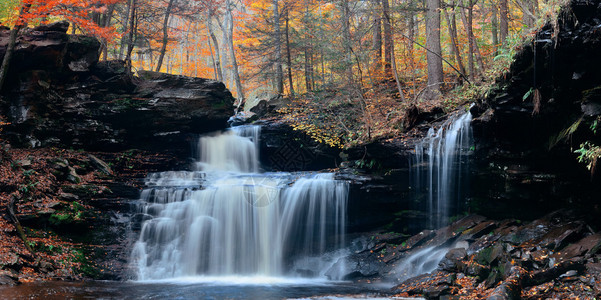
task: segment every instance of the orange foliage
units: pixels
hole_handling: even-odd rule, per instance
[[[22,0],[21,5],[24,9],[15,22],[16,25],[23,25],[31,23],[47,23],[51,21],[50,17],[56,17],[68,20],[70,22],[86,33],[95,35],[104,39],[111,40],[117,37],[116,31],[111,27],[104,28],[93,22],[90,18],[90,13],[101,13],[106,11],[108,5],[119,3],[121,0],[98,0],[93,2],[89,1],[73,0]]]

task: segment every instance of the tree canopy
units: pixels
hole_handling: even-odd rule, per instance
[[[418,1],[396,0],[107,0],[90,1],[69,0],[8,0],[0,4],[0,19],[5,25],[38,24],[63,19],[71,23],[71,33],[95,34],[103,42],[102,59],[127,59],[134,70],[155,70],[169,73],[210,78],[223,81],[239,99],[238,106],[246,100],[251,104],[258,97],[281,95],[292,99],[291,107],[284,109],[299,128],[314,129],[316,137],[328,138],[334,144],[344,144],[354,140],[366,140],[404,129],[404,115],[410,106],[446,105],[450,107],[461,103],[468,96],[482,91],[482,87],[508,68],[515,50],[545,21],[555,15],[565,0],[553,0],[542,2],[535,0],[432,0]]]

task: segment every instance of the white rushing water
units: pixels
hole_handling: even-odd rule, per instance
[[[203,277],[212,278],[219,277],[246,276],[258,278],[277,278],[287,276],[298,276],[302,272],[293,268],[309,257],[318,257],[330,251],[344,247],[344,237],[348,183],[334,179],[334,174],[259,173],[258,146],[260,127],[256,126],[238,127],[218,135],[202,137],[198,140],[196,171],[175,171],[150,174],[146,181],[147,187],[142,193],[141,213],[147,218],[142,225],[139,239],[134,246],[131,262],[138,280],[158,280],[178,278]],[[305,277],[319,277],[323,270],[302,270]]]
[[[430,227],[441,228],[449,223],[451,208],[460,204],[459,202],[464,201],[465,194],[466,180],[462,175],[467,173],[469,164],[467,159],[473,144],[472,134],[470,124],[472,119],[472,115],[468,112],[454,118],[450,118],[438,128],[430,128],[425,139],[416,145],[413,166],[414,172],[412,185],[418,198],[425,194],[430,217]],[[434,244],[423,248],[403,259],[393,272],[399,281],[434,271],[450,249],[458,246],[457,244],[450,247]]]
[[[465,193],[463,189],[466,183],[462,176],[467,170],[468,165],[466,158],[473,144],[470,124],[472,118],[471,113],[468,112],[455,118],[451,118],[443,124],[438,129],[430,128],[424,140],[416,145],[413,166],[415,170],[412,185],[418,194],[426,193],[427,197],[428,209],[430,213],[430,227],[439,228],[446,225],[449,221],[451,207],[462,201]]]

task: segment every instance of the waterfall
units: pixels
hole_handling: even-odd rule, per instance
[[[430,227],[441,228],[449,223],[450,212],[464,200],[467,182],[463,175],[467,173],[469,164],[467,157],[473,145],[470,123],[472,118],[471,114],[468,112],[459,116],[451,117],[437,129],[431,127],[426,136],[415,148],[415,153],[412,163],[413,174],[412,185],[418,198],[427,200],[427,206],[430,216]],[[434,271],[449,250],[459,245],[443,245],[439,244],[428,245],[428,246],[415,252],[403,259],[393,272],[400,281],[416,276]]]
[[[151,280],[195,276],[260,276],[277,277],[298,275],[293,268],[296,260],[321,255],[329,251],[342,248],[344,244],[348,183],[334,179],[334,174],[284,173],[259,173],[258,147],[260,126],[242,126],[220,134],[198,138],[195,171],[174,171],[149,174],[146,180],[147,188],[142,191],[140,213],[144,218],[139,238],[132,253],[131,263],[138,280]],[[320,274],[320,270],[312,270],[314,274]]]
[[[468,112],[462,115],[452,118],[443,123],[438,129],[430,128],[425,138],[416,145],[413,163],[414,173],[412,186],[420,199],[425,193],[427,202],[427,206],[430,216],[430,226],[437,228],[444,226],[448,223],[451,211],[465,196],[466,181],[462,177],[467,172],[468,165],[467,158],[472,146],[472,136],[470,124],[472,115]]]

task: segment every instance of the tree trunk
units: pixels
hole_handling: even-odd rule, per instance
[[[136,30],[135,22],[136,0],[130,0],[130,6],[128,19],[129,21],[129,31],[127,43],[128,46],[125,60],[128,72],[131,74],[132,65],[131,56],[133,51],[134,45],[134,33]]]
[[[473,20],[473,0],[469,0],[467,10],[468,10],[467,19],[465,23],[464,22],[468,38],[468,61],[469,75],[472,82],[474,81],[475,77],[474,51]],[[463,9],[462,12],[463,14]]]
[[[121,60],[123,59],[124,52],[127,45],[127,39],[125,35],[125,33],[129,30],[129,26],[130,20],[129,18],[131,9],[132,9],[131,5],[131,1],[127,1],[127,8],[122,18],[124,20],[123,24],[124,28],[124,35],[121,39],[121,41],[119,51],[118,59]]]
[[[475,37],[473,33],[473,9],[475,2],[472,0],[470,0],[470,6],[466,9],[468,9],[468,15],[466,16],[464,11],[465,10],[461,9],[461,15],[465,30],[467,32],[469,44],[469,58],[468,63],[470,74],[470,80],[473,81],[476,74],[474,56],[476,57],[479,66],[481,71],[484,72],[484,65],[482,57],[479,48],[475,42]]]
[[[26,234],[17,217],[15,212],[16,200],[14,196],[10,198],[7,206],[7,210],[8,216],[11,221],[15,227],[19,236],[22,240],[24,243],[25,248],[32,254],[34,254],[33,250],[29,245]]]
[[[10,31],[9,40],[4,57],[0,66],[0,90],[3,88],[8,72],[12,58],[15,48],[18,34],[23,27],[27,27],[21,17],[25,13],[27,13],[31,5],[32,4],[24,4],[20,9],[17,21],[12,30]]]
[[[2,64],[0,67],[0,91],[4,85],[8,72],[14,51],[18,34],[21,29],[21,25],[15,25],[13,29],[10,31],[9,42],[6,49],[6,52],[3,59]]]
[[[348,4],[348,0],[342,0],[342,17],[343,35],[344,59],[345,67],[346,71],[347,83],[349,86],[353,86],[352,53],[351,43],[350,24],[350,9]]]
[[[288,74],[289,88],[289,92],[291,97],[294,98],[294,93],[295,95],[291,65],[292,67],[291,54],[290,44],[289,33],[289,15],[287,10],[286,9],[285,24],[285,33],[286,45],[287,67]]]
[[[493,0],[492,2],[491,0],[491,29],[492,41],[494,49],[494,55],[496,56],[498,52],[499,41],[498,32],[498,28],[499,24],[498,19],[498,10],[496,5]]]
[[[526,28],[529,29],[534,27],[536,10],[536,6],[538,6],[537,1],[535,4],[535,0],[517,0],[517,1],[521,8],[523,13],[522,16],[522,21]]]
[[[305,77],[305,87],[307,92],[311,92],[313,90],[312,79],[313,75],[312,64],[312,49],[310,33],[309,34],[310,29],[308,21],[310,12],[309,11],[309,4],[307,0],[305,3],[306,8],[305,13],[305,18],[308,22],[304,24],[305,26],[304,57],[305,61],[304,65]]]
[[[234,78],[238,100],[237,108],[240,108],[244,104],[245,100],[243,88],[242,86],[238,68],[237,59],[235,53],[235,49],[233,41],[233,18],[232,14],[233,4],[230,0],[225,0],[226,8],[226,13],[224,19],[224,28],[226,31],[228,45]]]
[[[221,68],[221,64],[220,53],[219,43],[212,29],[212,13],[208,15],[207,22],[207,28],[215,49],[215,70],[217,74],[217,77],[218,81],[224,82],[223,73]]]
[[[415,20],[415,16],[411,15],[408,19],[408,23],[407,27],[409,42],[407,46],[409,53],[413,54],[414,46],[412,41],[415,40],[416,30]]]
[[[456,62],[459,69],[465,76],[466,72],[462,59],[461,54],[459,47],[457,32],[455,16],[455,7],[453,1],[451,15],[450,17],[449,14],[445,9],[444,14],[447,22],[447,26],[450,38],[451,38],[451,43]]]
[[[408,55],[407,59],[409,63],[411,70],[411,75],[413,83],[412,86],[412,92],[414,96],[416,93],[416,88],[417,84],[416,79],[416,75],[415,73],[416,69],[414,57],[414,45],[413,41],[415,40],[415,16],[413,11],[410,11],[410,15],[408,19],[407,32],[408,30],[407,37],[408,35],[407,48]]]
[[[401,85],[397,69],[395,56],[393,54],[392,59],[392,66],[394,77],[397,87],[401,101],[405,102],[405,99]]]
[[[276,80],[276,87],[278,95],[282,95],[284,93],[283,80],[282,51],[281,31],[280,26],[279,0],[273,0],[273,16],[275,40],[275,51],[276,59],[275,57]]]
[[[425,97],[428,99],[439,98],[444,79],[443,78],[442,55],[440,36],[440,0],[426,0],[427,7],[426,14],[426,47],[429,51],[427,53],[427,63],[428,75],[427,88],[428,92]]]
[[[312,90],[312,85],[311,76],[312,78],[311,71],[311,51],[309,46],[308,44],[303,48],[305,48],[304,55],[305,61],[304,65],[305,77],[305,87],[307,92],[313,91]]]
[[[373,33],[373,39],[372,48],[374,52],[374,57],[373,62],[374,66],[379,68],[382,60],[382,20],[381,15],[379,12],[380,3],[378,2],[381,0],[373,0],[374,2],[373,8],[374,10],[373,14],[374,18]]]
[[[382,0],[383,16],[384,38],[384,67],[386,76],[391,77],[392,75],[392,66],[391,68],[392,60],[392,55],[394,55],[393,33],[390,15],[390,9],[388,0]]]
[[[108,8],[108,12],[106,14],[101,26],[104,28],[106,28],[110,26],[113,15],[115,8],[115,4],[111,4]],[[102,57],[104,61],[108,61],[108,42],[106,38],[102,39],[101,49]]]
[[[170,0],[167,7],[165,14],[163,25],[163,34],[162,45],[156,67],[156,72],[159,72],[162,66],[164,57],[165,55],[168,42],[168,26],[170,14],[175,0]]]
[[[499,13],[500,18],[499,25],[499,33],[500,43],[503,44],[505,43],[508,36],[508,27],[509,19],[508,0],[498,0],[500,1],[499,6],[500,4]]]
[[[215,80],[219,80],[219,78],[217,70],[217,65],[215,55],[215,51],[214,51],[211,39],[209,38],[207,41],[210,53],[214,74],[214,78]],[[196,74],[197,66],[196,68],[196,63],[198,59],[195,59],[195,72]]]

